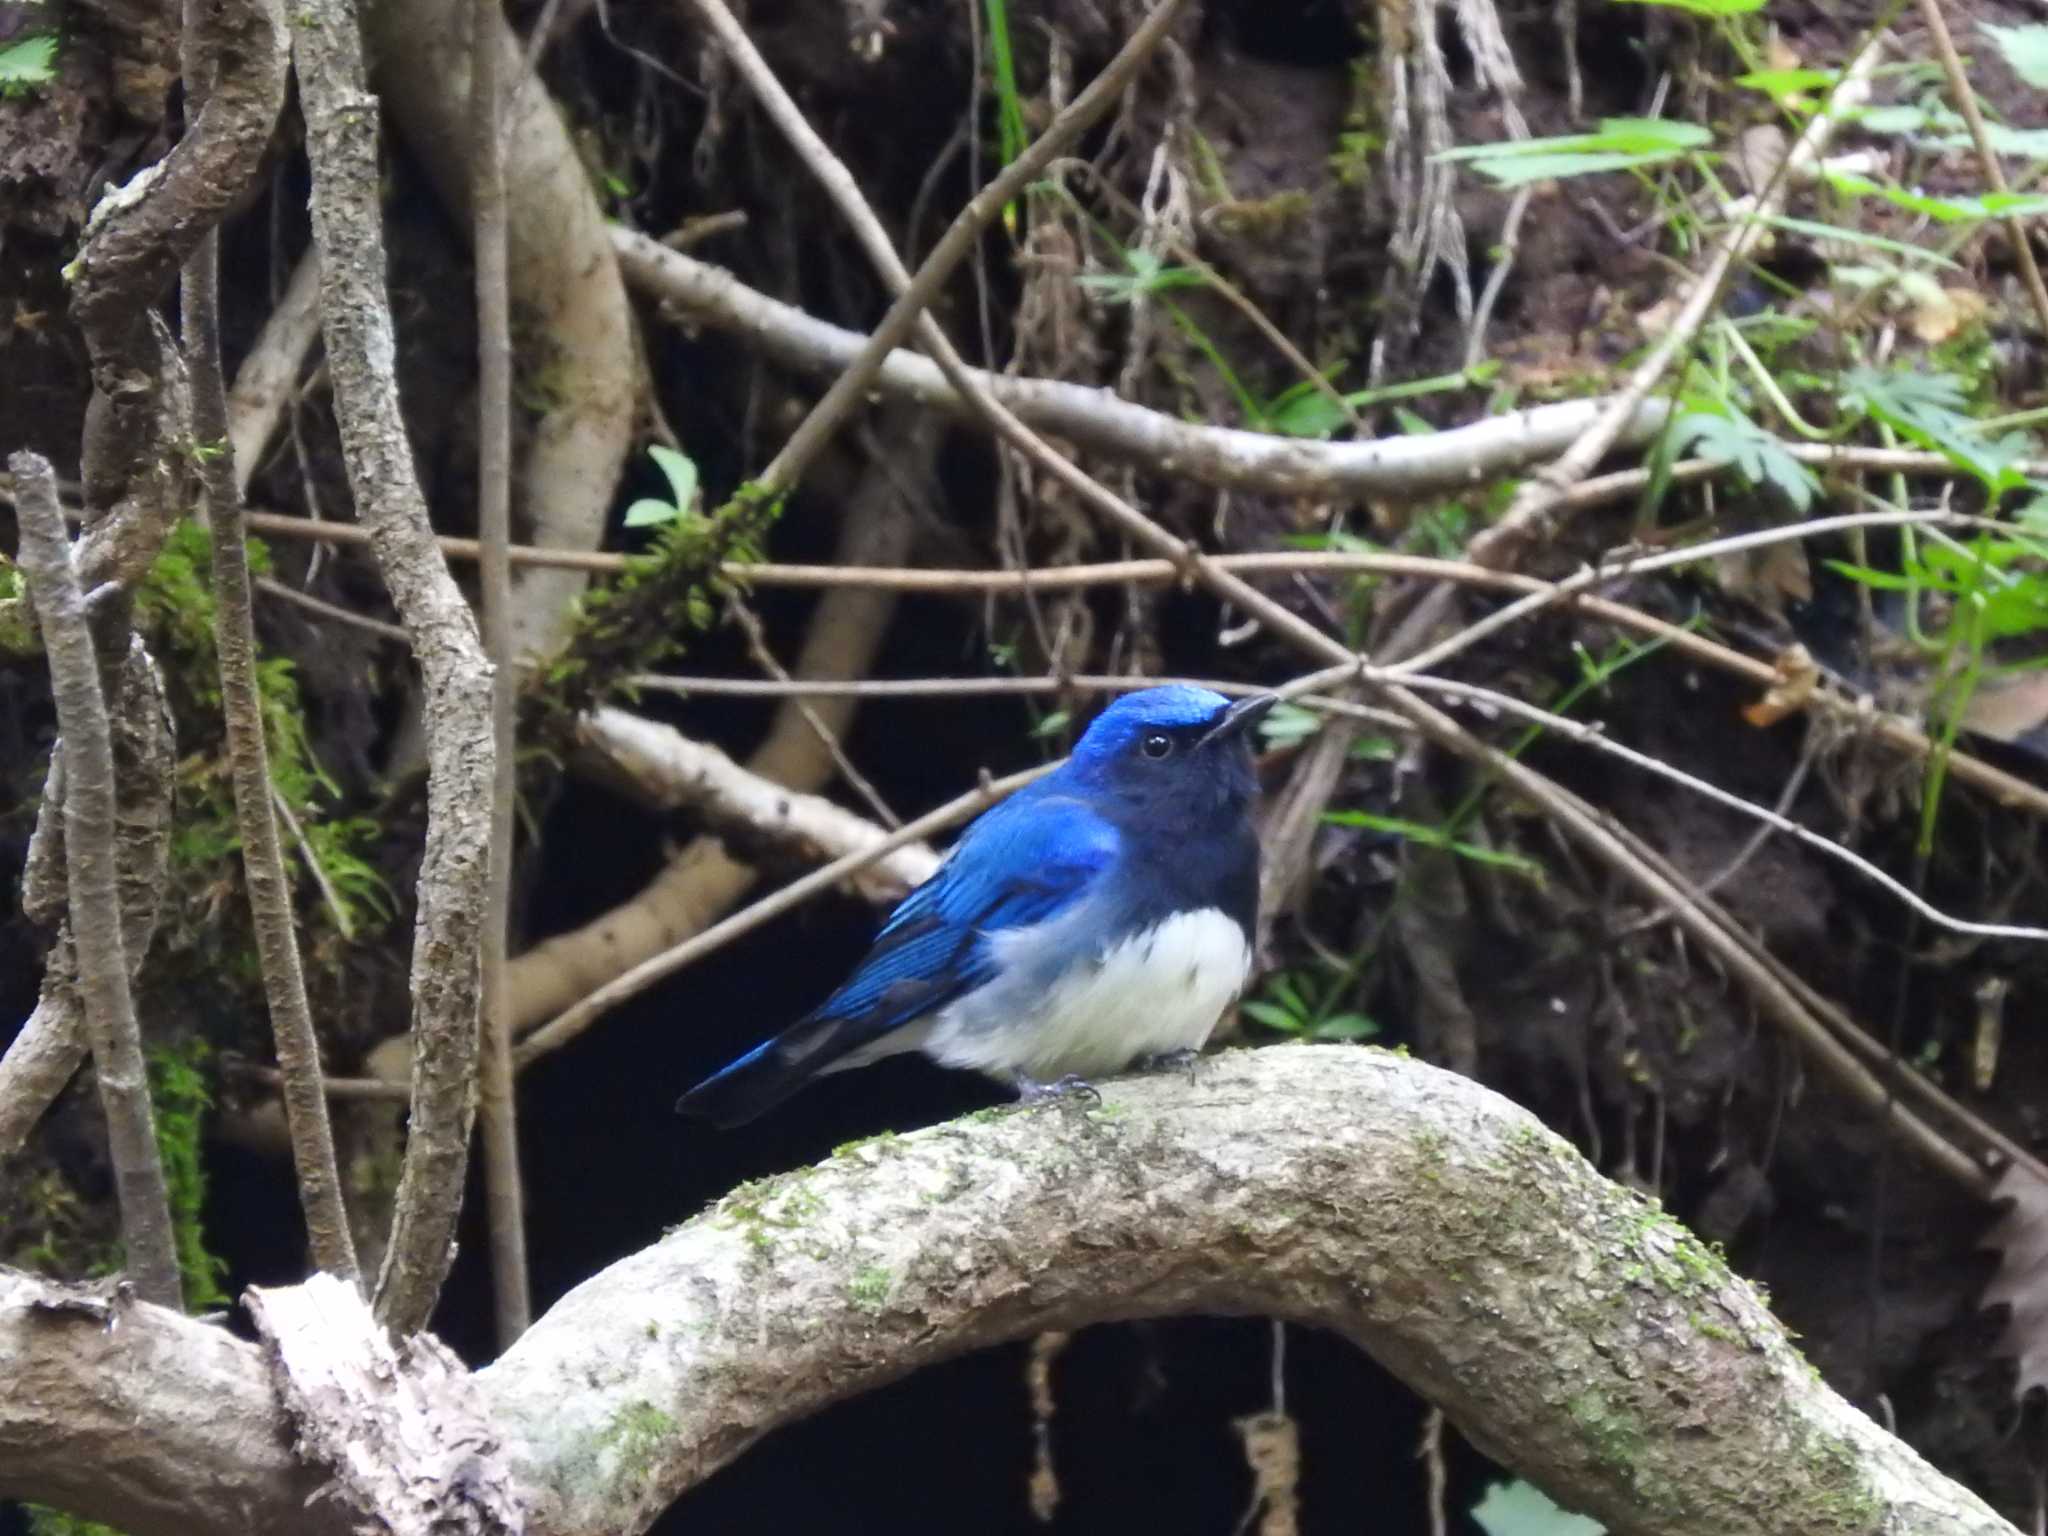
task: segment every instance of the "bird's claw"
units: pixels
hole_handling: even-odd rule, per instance
[[[1077,1074],[1068,1074],[1049,1082],[1034,1079],[1019,1073],[1015,1079],[1021,1107],[1034,1107],[1066,1102],[1100,1105],[1101,1093],[1089,1082]]]
[[[1175,1050],[1147,1055],[1136,1061],[1136,1070],[1141,1073],[1158,1073],[1179,1072],[1184,1074],[1191,1084],[1195,1079],[1195,1065],[1200,1055],[1199,1050],[1192,1048],[1183,1048]]]

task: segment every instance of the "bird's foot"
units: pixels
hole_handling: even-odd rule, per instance
[[[1022,1073],[1015,1073],[1014,1080],[1021,1106],[1029,1108],[1058,1103],[1073,1103],[1099,1105],[1101,1098],[1099,1091],[1088,1081],[1076,1074],[1068,1074],[1050,1082],[1032,1078]]]
[[[1195,1066],[1201,1052],[1194,1048],[1183,1048],[1175,1050],[1142,1056],[1133,1064],[1138,1073],[1163,1073],[1176,1072],[1183,1073],[1191,1084],[1195,1079]]]

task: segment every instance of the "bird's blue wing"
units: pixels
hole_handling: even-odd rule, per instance
[[[1059,793],[1050,778],[997,806],[972,824],[937,872],[898,906],[855,974],[814,1012],[696,1086],[677,1104],[679,1109],[729,1126],[765,1112],[834,1064],[991,980],[995,968],[989,935],[1051,919],[1085,897],[1117,855],[1119,833],[1084,802]]]
[[[1050,794],[1012,799],[977,821],[930,880],[913,892],[893,913],[859,968],[812,1016],[855,1024],[854,1037],[871,1040],[931,1012],[989,980],[994,970],[988,935],[1049,920],[1086,894],[1117,854],[1118,832],[1079,799]]]

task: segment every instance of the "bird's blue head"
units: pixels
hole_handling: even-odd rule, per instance
[[[1275,697],[1263,695],[1233,700],[1207,689],[1173,684],[1122,696],[1091,723],[1073,752],[1069,771],[1089,786],[1133,807],[1176,811],[1175,820],[1196,821],[1213,814],[1241,815],[1256,791],[1249,729],[1272,707]]]

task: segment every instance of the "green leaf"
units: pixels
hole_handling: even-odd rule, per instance
[[[1979,21],[1978,27],[1997,47],[2014,73],[2027,85],[2038,90],[2048,90],[2048,26],[2040,25],[2005,27]]]
[[[1267,430],[1291,436],[1325,439],[1346,423],[1346,417],[1334,399],[1306,379],[1277,395],[1263,413]],[[1466,370],[1349,392],[1341,396],[1345,404],[1355,411],[1391,402],[1474,387],[1488,382],[1500,372],[1500,362],[1491,359]]]
[[[1379,1024],[1369,1016],[1356,1012],[1344,1012],[1326,1018],[1317,1023],[1310,1032],[1313,1039],[1323,1042],[1357,1041],[1375,1037],[1381,1032]]]
[[[1417,843],[1447,851],[1475,862],[1540,878],[1542,868],[1529,858],[1457,839],[1445,828],[1359,810],[1325,812],[1322,819],[1329,824],[1367,828],[1392,834]]]
[[[1589,1518],[1560,1509],[1546,1495],[1527,1481],[1517,1480],[1495,1484],[1471,1511],[1471,1516],[1489,1536],[1604,1536],[1604,1527]]]
[[[1692,14],[1712,18],[1733,16],[1753,13],[1763,8],[1765,0],[1616,0],[1616,3],[1645,4],[1686,11]]]
[[[1960,264],[1938,252],[1855,229],[1785,215],[1767,215],[1759,219],[1767,225],[1820,240],[1878,250],[1910,260],[1916,260],[1955,270],[1961,270]]]
[[[1691,451],[1716,462],[1732,466],[1752,486],[1769,484],[1777,488],[1797,511],[1806,511],[1818,489],[1818,481],[1810,469],[1790,454],[1784,444],[1729,405],[1718,411],[1696,410],[1678,419],[1671,431],[1674,452]]]
[[[0,89],[29,87],[47,84],[54,78],[54,64],[58,40],[53,34],[30,37],[0,48]]]
[[[1283,1008],[1257,1000],[1246,1000],[1239,1003],[1240,1011],[1266,1027],[1275,1031],[1288,1034],[1300,1034],[1304,1028],[1304,1021]]]
[[[680,515],[679,507],[656,498],[642,498],[630,504],[624,516],[624,527],[631,528],[661,526],[675,521]]]
[[[1797,68],[1755,71],[1735,77],[1735,84],[1769,95],[1776,102],[1783,103],[1806,93],[1831,89],[1838,76],[1836,71]]]
[[[1710,145],[1712,133],[1699,125],[1667,119],[1605,119],[1596,133],[1468,146],[1440,152],[1431,158],[1444,162],[1471,161],[1476,169],[1505,186],[1657,164]]]
[[[1278,397],[1264,411],[1266,430],[1284,435],[1325,440],[1346,424],[1346,417],[1336,401],[1309,385],[1298,385]]]
[[[656,444],[649,447],[649,455],[663,472],[671,485],[675,507],[682,511],[690,510],[697,497],[699,476],[697,467],[689,457],[663,445]]]
[[[1853,122],[1867,132],[1886,135],[1916,132],[1925,129],[1930,121],[1929,114],[1924,108],[1905,104],[1893,104],[1868,108],[1853,114]]]
[[[1131,302],[1137,297],[1176,289],[1205,286],[1209,280],[1207,274],[1195,268],[1165,265],[1155,252],[1139,248],[1121,252],[1129,273],[1088,274],[1076,279],[1080,286],[1100,294],[1107,303]]]
[[[1260,736],[1270,746],[1285,746],[1299,743],[1315,735],[1321,727],[1321,717],[1313,711],[1295,704],[1283,702],[1273,707],[1259,725]]]
[[[672,524],[691,512],[698,495],[699,479],[697,467],[689,457],[658,443],[649,447],[648,454],[669,482],[673,499],[642,498],[629,505],[624,517],[624,526],[631,528],[654,527]]]
[[[1858,583],[1876,590],[1905,592],[1926,588],[1928,582],[1839,560],[1831,560],[1825,562],[1829,568]]]
[[[1962,381],[1953,374],[1898,370],[1886,372],[1860,366],[1843,375],[1843,403],[1864,410],[1921,447],[1937,451],[1978,480],[1993,498],[2029,484],[2020,465],[2031,453],[2032,443],[2018,432],[1987,440],[1978,424],[1964,413],[1968,404]]]
[[[1987,141],[1995,153],[2036,160],[2048,159],[2048,129],[2019,129],[1988,120],[1983,123]],[[1967,149],[1973,147],[1973,139],[1965,132],[1946,136],[1942,142],[1948,147]]]
[[[1823,173],[1830,184],[1847,196],[1858,197],[1875,195],[1892,204],[1946,224],[1969,222],[2004,216],[2030,216],[2048,210],[2048,196],[2038,194],[1992,193],[1976,197],[1941,197],[1884,185],[1853,173],[1829,171]]]
[[[1062,708],[1049,713],[1034,725],[1029,734],[1033,739],[1041,739],[1055,736],[1066,729],[1071,719],[1071,712]]]
[[[1362,735],[1355,740],[1347,755],[1352,761],[1389,762],[1395,761],[1399,754],[1399,745],[1392,737],[1377,735]]]

